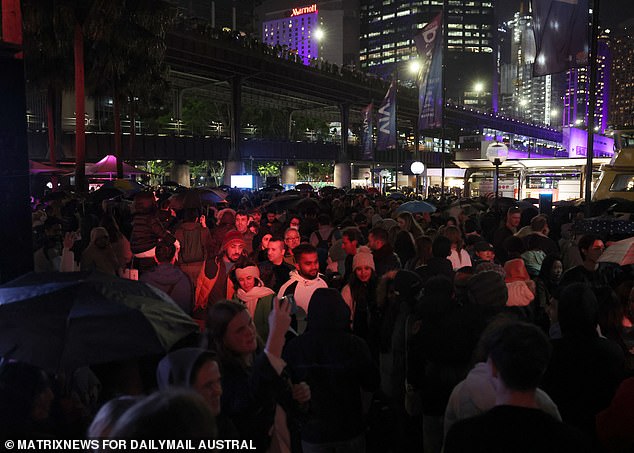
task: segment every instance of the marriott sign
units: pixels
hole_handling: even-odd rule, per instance
[[[299,16],[300,15],[312,13],[316,13],[317,11],[317,6],[318,5],[314,4],[309,6],[297,8],[293,8],[291,12],[291,17]]]

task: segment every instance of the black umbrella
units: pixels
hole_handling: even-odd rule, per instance
[[[28,274],[0,287],[0,356],[9,359],[16,359],[51,371],[70,370],[86,365],[166,353],[180,340],[198,330],[198,326],[164,293],[138,281],[127,280],[103,274],[82,272],[78,273],[68,273]]]

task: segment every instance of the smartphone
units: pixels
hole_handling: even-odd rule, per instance
[[[288,303],[290,307],[290,313],[291,315],[296,314],[297,310],[297,307],[295,299],[293,294],[290,294],[285,296],[280,299],[280,304],[285,299]]]

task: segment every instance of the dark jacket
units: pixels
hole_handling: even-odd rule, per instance
[[[155,247],[160,239],[174,244],[175,239],[169,231],[164,228],[155,210],[154,212],[138,213],[134,215],[132,222],[132,231],[130,241],[131,251],[136,254],[147,251]]]
[[[149,284],[163,291],[171,297],[183,310],[187,315],[192,315],[193,305],[193,292],[192,285],[188,277],[179,269],[168,263],[161,263],[150,271],[141,274],[139,280]]]
[[[391,270],[397,270],[401,268],[401,264],[399,259],[397,255],[393,252],[391,245],[385,244],[382,248],[375,250],[372,252],[375,265],[375,269],[377,277],[379,278],[386,273]]]
[[[278,266],[267,260],[257,264],[260,272],[260,277],[265,286],[271,289],[277,293],[283,284],[288,281],[290,272],[296,268],[284,261]]]
[[[309,306],[307,331],[288,344],[284,352],[284,358],[288,365],[289,372],[294,382],[306,381],[311,389],[311,397],[308,419],[302,427],[302,440],[311,443],[323,443],[349,440],[364,433],[364,425],[360,390],[373,391],[378,388],[380,380],[378,370],[372,360],[368,346],[362,339],[350,333],[350,310],[335,289],[317,289]]]

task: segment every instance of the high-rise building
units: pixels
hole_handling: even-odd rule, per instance
[[[513,19],[505,23],[500,30],[500,73],[499,112],[505,115],[547,125],[560,125],[562,116],[562,103],[564,75],[558,74],[537,77],[533,77],[533,65],[536,54],[536,47],[532,25],[532,19],[529,9],[524,7],[524,2],[521,2],[520,11],[515,14]]]
[[[413,38],[425,25],[445,7],[446,11],[445,16],[447,22],[445,67],[446,101],[484,108],[492,108],[492,97],[496,86],[494,43],[495,24],[493,2],[476,0],[361,0],[361,28],[360,63],[363,70],[388,78],[395,69],[397,64],[418,56]]]
[[[587,67],[580,67],[566,71],[566,82],[563,99],[563,107],[562,126],[579,127],[587,125],[588,113],[589,76]],[[607,129],[611,65],[611,52],[606,38],[603,36],[598,39],[596,100],[595,115],[595,131],[601,134]]]
[[[322,59],[339,66],[344,65],[358,66],[359,54],[359,0],[329,0],[314,2],[299,3],[295,1],[283,0],[269,0],[264,2],[256,9],[263,42],[273,45],[285,46],[289,51],[298,53],[306,65],[313,59]]]
[[[612,64],[612,69],[610,89],[610,97],[609,124],[616,129],[630,128],[634,126],[634,81],[632,75],[634,72],[634,20],[631,20],[618,27],[615,31],[614,35],[611,40]]]

